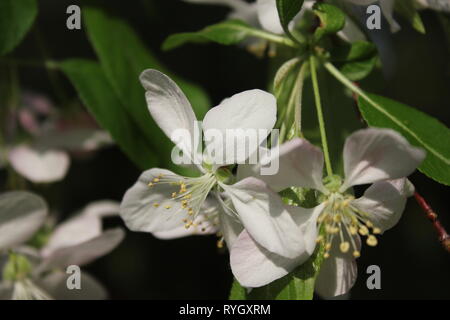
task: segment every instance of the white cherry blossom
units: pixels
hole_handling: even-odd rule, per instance
[[[360,257],[361,249],[360,235],[366,237],[366,243],[370,246],[377,245],[377,235],[394,226],[400,218],[405,206],[406,200],[413,192],[413,185],[405,178],[416,169],[425,157],[425,152],[410,145],[401,135],[390,129],[364,129],[356,132],[347,138],[343,152],[345,178],[343,182],[336,176],[322,180],[323,172],[323,155],[320,149],[301,139],[294,139],[280,146],[280,172],[274,176],[260,176],[258,167],[271,162],[270,158],[263,159],[258,166],[251,167],[245,166],[240,176],[251,174],[264,181],[277,191],[293,186],[314,189],[320,191],[320,204],[316,207],[309,209],[298,207],[293,211],[293,217],[300,232],[304,235],[305,251],[298,252],[296,257],[284,257],[262,247],[245,231],[240,234],[231,250],[231,264],[234,275],[244,287],[257,287],[265,285],[287,274],[299,265],[305,254],[312,254],[317,242],[324,242],[326,259],[317,282],[317,292],[325,296],[335,296],[345,294],[352,286],[357,276],[355,258]],[[351,187],[365,184],[372,184],[365,192],[363,196],[357,199],[352,195]],[[319,229],[325,232],[319,235]]]

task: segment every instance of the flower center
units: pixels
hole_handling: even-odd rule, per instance
[[[151,204],[154,208],[158,208],[162,207],[166,210],[176,210],[175,214],[181,213],[182,219],[186,229],[193,227],[200,227],[202,231],[206,231],[206,227],[201,226],[205,223],[216,224],[216,216],[207,210],[199,217],[202,206],[211,189],[216,185],[217,179],[213,173],[207,173],[200,177],[182,177],[175,175],[167,175],[161,174],[154,178],[148,185],[149,189],[164,185],[167,196],[163,202],[154,202]]]
[[[342,253],[347,253],[351,248],[353,251],[353,257],[358,258],[360,254],[358,243],[358,234],[366,237],[366,243],[370,246],[376,246],[378,242],[375,235],[380,234],[382,230],[375,226],[370,220],[368,214],[360,211],[352,206],[351,202],[355,197],[335,192],[329,195],[326,207],[320,215],[318,219],[319,229],[324,230],[325,234],[318,237],[317,241],[320,242],[324,241],[325,245],[325,250],[324,257],[327,258],[330,256],[330,251],[334,243],[335,238],[338,237],[339,248]]]

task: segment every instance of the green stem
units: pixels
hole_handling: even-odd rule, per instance
[[[312,54],[309,59],[310,63],[311,75],[313,87],[318,119],[323,149],[327,173],[329,176],[333,175],[329,153],[328,145],[327,141],[326,132],[323,114],[321,101],[318,82],[317,78],[317,74],[315,58]]]
[[[294,89],[295,94],[294,99],[295,107],[294,116],[295,134],[296,136],[300,136],[302,135],[301,130],[302,129],[301,120],[302,106],[303,88],[306,70],[308,66],[305,62],[301,67],[298,75]]]
[[[269,41],[281,44],[287,46],[295,48],[297,48],[299,45],[295,42],[289,38],[261,30],[257,30],[255,29],[249,33],[255,36]]]

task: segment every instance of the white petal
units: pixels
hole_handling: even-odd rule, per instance
[[[174,81],[164,74],[156,70],[150,69],[143,71],[140,77],[140,81],[146,91],[146,98],[149,111],[155,121],[165,134],[185,152],[188,154],[193,150],[189,147],[195,134],[195,124],[197,120],[190,103],[185,95]],[[174,132],[181,129],[191,136],[185,136],[182,142],[175,138]]]
[[[326,192],[322,182],[323,170],[323,154],[321,150],[307,141],[303,139],[296,138],[281,145],[277,154],[276,149],[272,149],[270,155],[262,158],[259,164],[255,165],[240,165],[238,168],[238,177],[253,176],[265,182],[274,190],[278,192],[291,186],[295,186],[314,189]],[[262,167],[269,167],[276,168],[278,165],[278,172],[272,175],[267,175],[263,174]]]
[[[60,271],[54,271],[37,281],[40,287],[41,287],[53,297],[57,300],[105,300],[108,296],[105,288],[91,275],[84,271],[81,274],[81,289],[68,290],[67,285],[67,280],[70,275]]]
[[[121,204],[120,215],[129,229],[133,231],[137,231],[163,234],[174,230],[178,230],[180,226],[185,226],[183,220],[190,219],[186,209],[182,209],[181,201],[174,201],[171,197],[172,193],[179,191],[180,186],[175,186],[169,183],[161,184],[155,184],[152,188],[147,185],[161,175],[179,177],[178,181],[184,178],[167,170],[154,168],[142,173],[138,180],[125,194]]]
[[[308,254],[311,255],[313,254],[316,246],[316,241],[318,236],[317,221],[318,217],[322,212],[325,206],[325,203],[323,203],[311,209],[293,206],[289,208],[289,210],[293,218],[300,230],[304,238],[305,244],[305,249]]]
[[[339,241],[338,237],[335,237],[330,253],[330,257],[324,260],[321,266],[320,271],[315,284],[315,290],[321,297],[328,298],[339,296],[348,293],[356,281],[358,273],[357,270],[357,264],[352,255],[352,251],[351,250],[347,253],[340,252],[339,247]],[[359,236],[355,238],[357,250],[360,251],[361,243]]]
[[[12,283],[8,282],[1,282],[0,285],[0,300],[11,300],[13,295],[13,288]]]
[[[187,229],[186,229],[184,221],[180,221],[180,224],[176,227],[172,229],[156,232],[153,233],[154,236],[160,239],[171,239],[180,238],[193,235],[207,235],[214,234],[218,232],[219,219],[218,217],[220,208],[216,200],[211,198],[207,198],[203,204],[201,211],[198,215],[194,220],[194,225]]]
[[[413,193],[414,188],[410,182],[405,178],[401,179],[378,182],[375,183],[367,189],[362,197],[351,202],[351,205],[359,210],[368,214],[369,219],[373,222],[374,226],[380,228],[382,232],[383,232],[391,228],[398,223],[404,210],[407,198]]]
[[[286,275],[302,263],[307,260],[309,256],[305,254],[299,256],[292,259],[285,258],[266,250],[253,239],[245,229],[241,233],[231,249],[230,256],[230,262],[233,274],[240,284],[245,287],[250,288],[260,287],[268,284]]]
[[[100,200],[91,203],[86,206],[83,210],[81,214],[83,215],[95,217],[100,218],[115,216],[119,215],[120,207],[120,203],[116,201],[110,200]]]
[[[60,224],[56,227],[46,245],[42,250],[43,256],[48,256],[58,249],[71,246],[77,245],[101,235],[102,233],[102,218],[108,216],[119,215],[120,206],[118,202],[105,200],[103,201],[97,201],[90,204],[80,213],[68,220]]]
[[[64,268],[71,265],[77,265],[79,266],[87,264],[109,253],[118,246],[125,236],[125,232],[122,229],[118,228],[106,231],[97,237],[74,246],[66,247],[56,250],[49,256],[44,259],[42,263],[37,269],[40,272],[54,268]]]
[[[293,220],[287,206],[282,201],[278,194],[268,188],[264,182],[255,178],[249,177],[231,186],[226,186],[221,184],[227,194],[231,199],[235,208],[244,227],[253,238],[261,245],[270,251],[288,258],[293,258],[298,256],[299,252],[305,250],[304,240],[297,225]]]
[[[267,31],[272,32],[278,34],[283,34],[284,32],[283,28],[281,24],[276,5],[276,1],[272,0],[257,0],[257,5],[258,15],[259,21],[262,27]]]
[[[255,89],[242,92],[231,97],[223,101],[220,105],[213,108],[206,114],[203,122],[203,126],[207,151],[213,164],[220,165],[238,163],[242,163],[257,150],[258,146],[264,141],[276,122],[276,100],[273,95],[264,91]]]
[[[40,197],[28,192],[18,191],[11,192],[0,194],[0,250],[6,249],[23,243],[29,239],[42,225],[47,215],[48,208],[44,200]]]
[[[16,147],[10,150],[9,155],[9,160],[13,168],[20,174],[32,182],[37,183],[48,183],[58,181],[64,178],[68,170],[70,162],[70,158],[65,152],[54,150],[42,150],[34,149],[23,144],[22,146]]]
[[[372,183],[377,181],[400,178],[408,176],[418,167],[425,157],[425,152],[421,149],[414,147],[403,137],[394,130],[369,128],[357,131],[347,138],[344,148],[344,167],[346,179],[341,189],[341,192],[352,186],[356,185]]]

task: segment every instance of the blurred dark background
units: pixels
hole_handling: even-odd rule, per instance
[[[215,237],[193,237],[162,242],[149,234],[128,232],[125,240],[115,251],[87,267],[108,289],[112,299],[227,299],[232,279],[226,252],[218,252]],[[268,60],[256,58],[241,48],[215,45],[188,45],[170,52],[161,52],[160,47],[164,39],[172,33],[196,30],[223,19],[228,11],[223,7],[187,4],[177,0],[110,1],[89,1],[126,20],[136,30],[151,50],[174,72],[206,89],[215,105],[225,97],[247,89],[268,87]],[[379,245],[374,248],[364,247],[362,257],[358,260],[359,278],[351,294],[351,299],[450,299],[450,255],[443,250],[431,225],[414,200],[410,199],[402,219],[396,227],[381,237]],[[448,126],[450,119],[450,49],[445,41],[445,36],[434,12],[423,10],[422,15],[428,34],[422,35],[413,30],[401,19],[402,31],[390,37],[390,43],[397,55],[392,58],[385,82],[378,83],[379,91],[384,95],[418,108],[438,118]],[[134,183],[140,172],[117,148],[111,147],[100,152],[91,160],[74,160],[65,181],[38,190],[47,195],[54,209],[67,216],[92,201],[100,199],[120,200],[126,189]],[[72,0],[40,0],[39,5],[39,17],[36,25],[43,36],[51,58],[56,60],[74,57],[96,58],[84,30],[70,31],[65,27],[67,6],[81,2]],[[450,230],[449,189],[416,172],[411,179],[419,191],[435,209],[445,226]],[[20,79],[23,88],[46,94],[58,103],[45,69],[37,68],[21,68]],[[13,55],[23,58],[41,59],[32,31]],[[382,290],[369,291],[366,286],[366,268],[373,264],[380,266],[382,273]],[[59,80],[66,92],[75,99],[77,95],[61,73]],[[107,220],[107,227],[121,225],[120,219]]]

